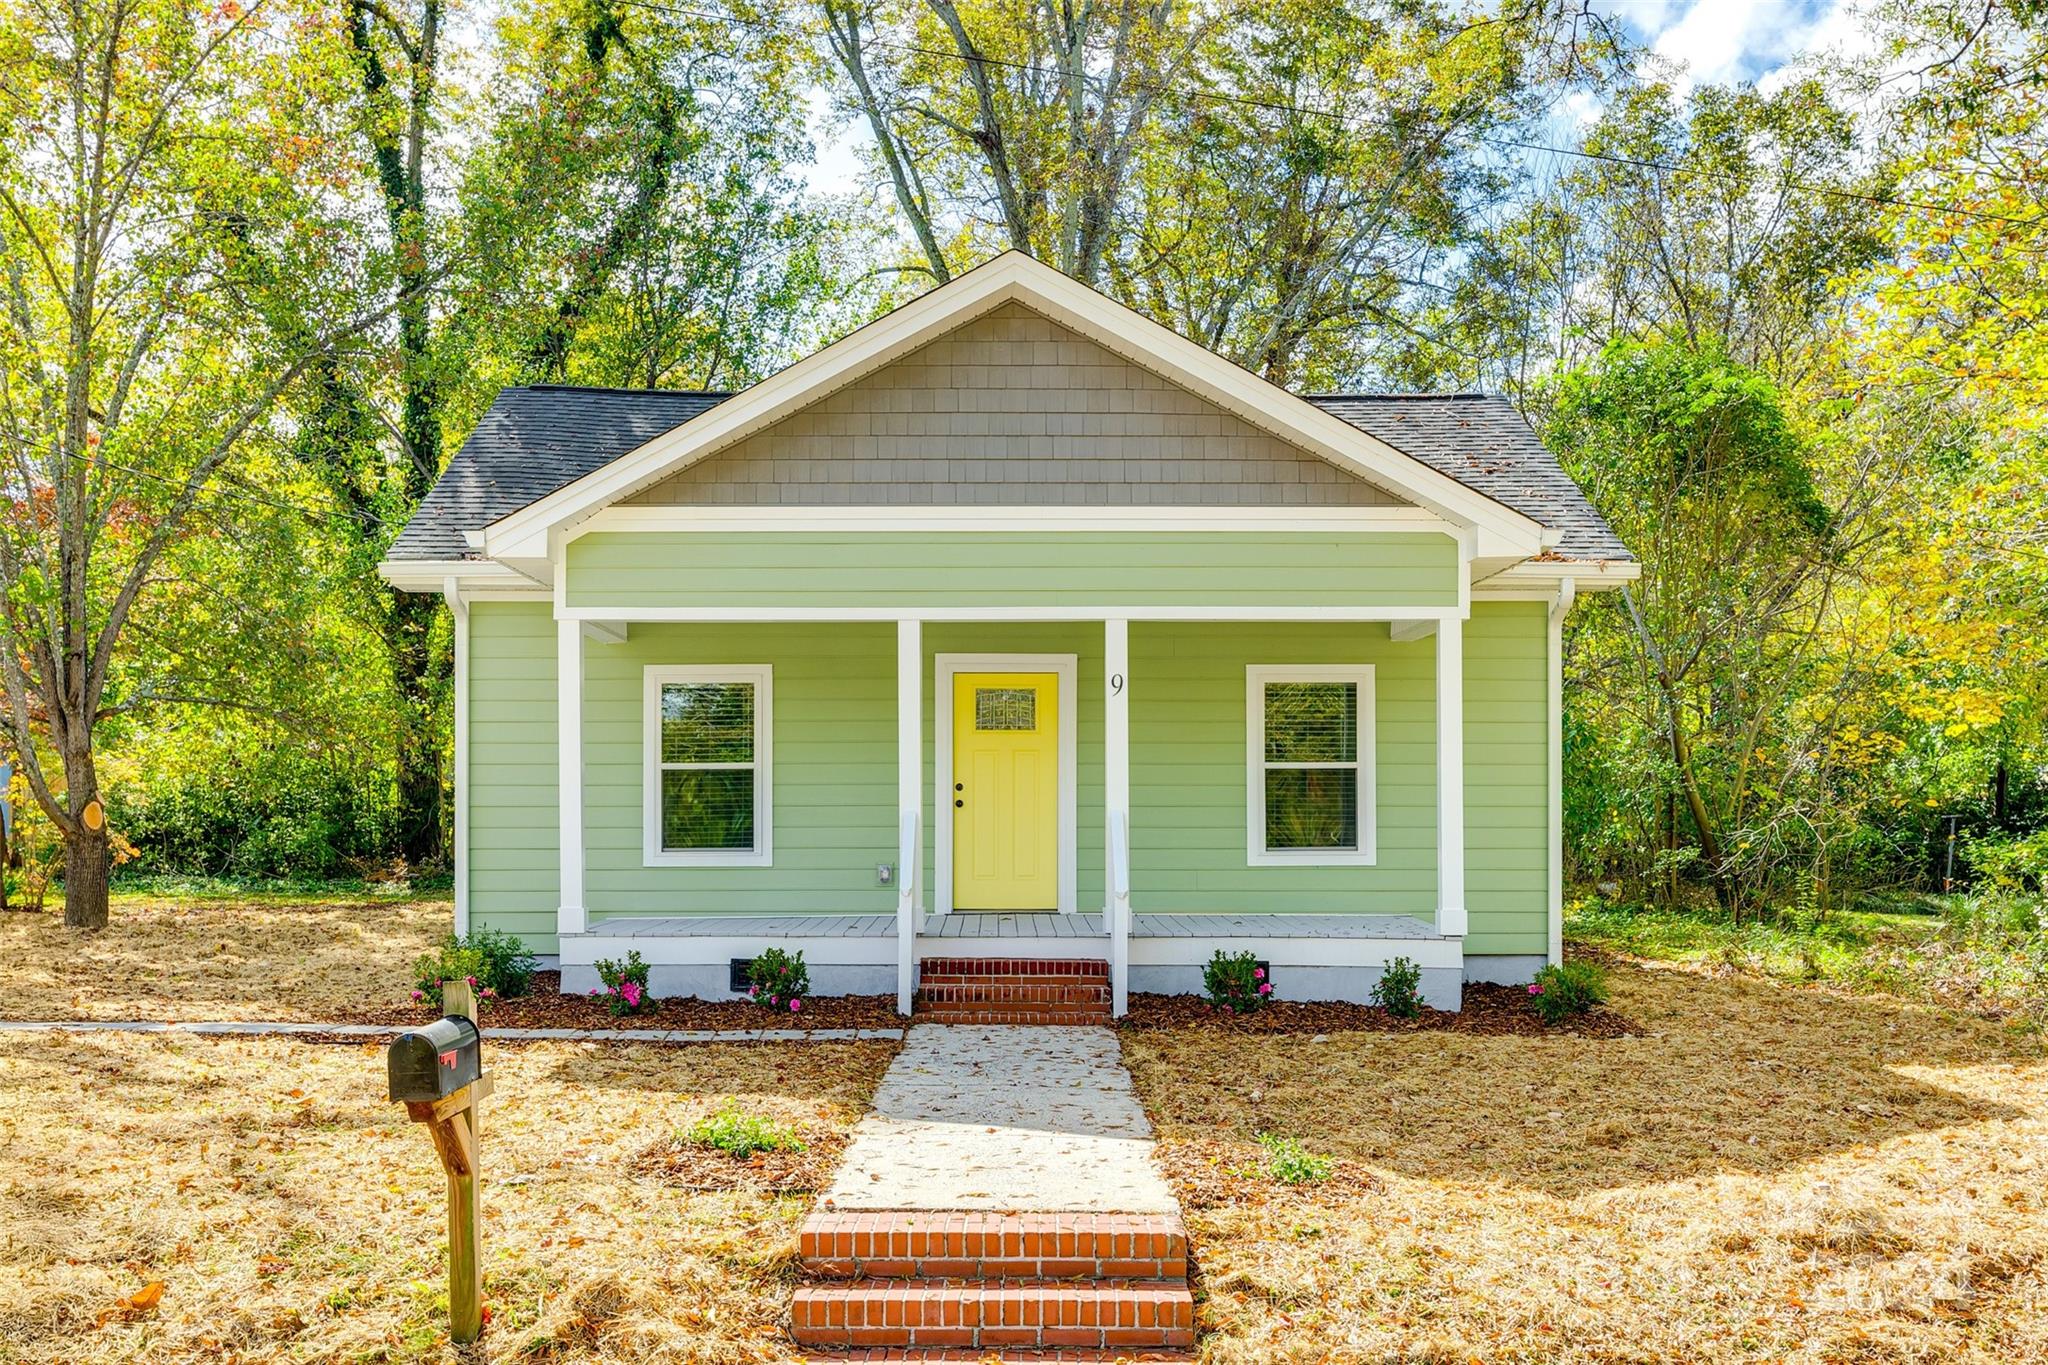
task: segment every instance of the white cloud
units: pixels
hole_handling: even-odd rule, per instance
[[[1726,83],[1746,78],[1758,48],[1775,47],[1782,33],[1782,6],[1762,0],[1697,0],[1676,22],[1654,34],[1653,52],[1682,69],[1682,73],[1672,84],[1681,98],[1695,82]]]

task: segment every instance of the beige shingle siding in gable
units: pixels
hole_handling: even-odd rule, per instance
[[[635,496],[634,503],[677,505],[1235,505],[1387,506],[1400,500],[1025,308],[1008,304]]]

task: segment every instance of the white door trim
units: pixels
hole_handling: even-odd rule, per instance
[[[1057,675],[1061,696],[1061,730],[1058,740],[1058,911],[1068,915],[1078,910],[1077,843],[1077,768],[1079,711],[1077,654],[1069,653],[939,653],[934,656],[934,873],[933,900],[935,913],[943,915],[953,912],[953,696],[955,675],[962,672],[1049,672]]]

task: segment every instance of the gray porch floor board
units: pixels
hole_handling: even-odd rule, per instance
[[[1132,938],[1265,938],[1425,940],[1439,938],[1432,925],[1409,916],[1320,914],[1134,914]],[[634,917],[605,919],[590,926],[589,935],[610,937],[893,938],[897,930],[894,915],[828,916],[769,916]],[[926,917],[920,939],[1101,939],[1105,936],[1101,914],[1005,914],[964,912],[942,917]]]

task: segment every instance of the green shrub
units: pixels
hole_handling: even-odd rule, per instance
[[[108,820],[137,850],[130,874],[175,873],[243,878],[341,879],[388,867],[397,844],[399,817],[395,784],[389,766],[252,741],[220,753],[201,745],[191,767],[172,771],[146,765],[134,781],[109,786]]]
[[[434,953],[421,956],[414,964],[415,987],[413,999],[430,1001],[438,1008],[443,1004],[442,983],[452,980],[470,979],[482,998],[510,998],[529,994],[537,960],[518,937],[502,931],[479,929],[466,936],[447,935]]]
[[[1229,1013],[1251,1013],[1261,1008],[1270,1001],[1274,988],[1250,950],[1228,955],[1219,948],[1204,969],[1204,992],[1210,1004]]]
[[[1282,1183],[1291,1185],[1322,1182],[1332,1174],[1334,1164],[1332,1158],[1311,1153],[1296,1139],[1272,1133],[1261,1133],[1257,1140],[1266,1153],[1266,1167],[1269,1174]]]
[[[1414,961],[1405,957],[1396,957],[1386,965],[1372,991],[1373,1002],[1395,1017],[1406,1019],[1418,1017],[1421,1009],[1419,990],[1421,975],[1419,967]]]
[[[749,996],[765,1007],[791,1013],[799,1012],[811,989],[807,969],[801,950],[792,955],[779,948],[769,948],[749,962]]]
[[[602,998],[610,1014],[614,1017],[653,1012],[659,1005],[648,989],[649,967],[636,950],[630,950],[623,962],[607,959],[598,960],[593,964],[602,982],[602,989],[592,989],[590,996]]]
[[[1555,1025],[1575,1016],[1584,1014],[1608,999],[1608,988],[1604,971],[1597,963],[1586,960],[1573,960],[1558,964],[1547,965],[1539,972],[1529,988],[1534,1005],[1546,1024]]]
[[[2024,838],[1988,838],[1972,841],[1964,848],[1965,859],[1972,871],[1998,888],[2011,891],[2048,891],[2048,828]]]
[[[697,1121],[683,1136],[692,1145],[712,1148],[736,1157],[745,1158],[766,1151],[803,1151],[805,1145],[790,1128],[762,1116],[742,1113],[729,1104],[716,1112]]]

